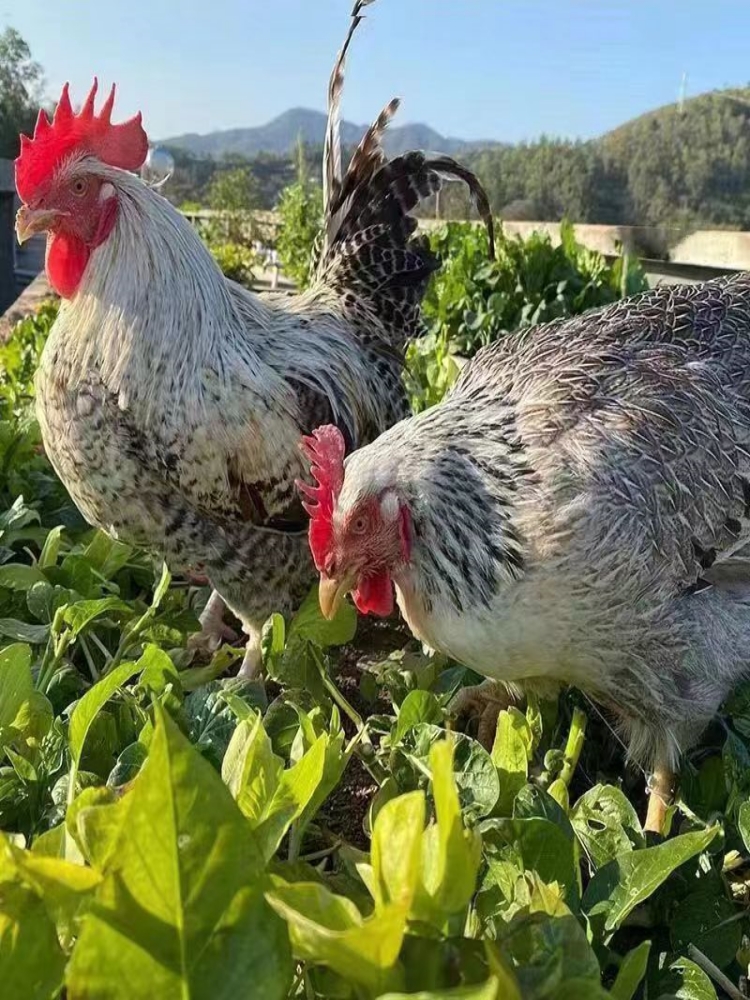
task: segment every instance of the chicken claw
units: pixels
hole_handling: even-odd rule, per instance
[[[459,690],[449,703],[448,710],[451,715],[458,720],[478,720],[476,739],[488,750],[492,750],[499,714],[516,701],[505,686],[491,679],[487,679],[477,685],[470,686]]]

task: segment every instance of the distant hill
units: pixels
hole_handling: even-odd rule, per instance
[[[398,125],[388,132],[386,146],[390,156],[414,148],[453,154],[476,172],[486,187],[494,213],[504,217],[556,221],[564,217],[580,222],[670,227],[685,231],[695,228],[725,228],[750,230],[750,87],[710,92],[642,114],[594,140],[581,141],[544,137],[529,143],[510,144],[471,142],[443,136],[426,125]],[[319,178],[326,118],[321,112],[294,108],[262,127],[175,137],[164,142],[174,148],[179,168],[167,194],[178,203],[186,198],[204,201],[213,172],[227,168],[220,158],[226,154],[247,158],[261,187],[264,207],[274,206],[280,190],[294,178],[293,152],[299,136],[307,143],[310,177]],[[462,185],[449,185],[440,201],[444,217],[465,217],[470,209]],[[364,127],[342,122],[343,145],[351,150],[364,133]],[[434,214],[434,205],[425,205],[424,211]]]
[[[584,142],[542,137],[534,142],[465,152],[462,157],[479,175],[487,189],[494,210],[507,218],[517,217],[520,205],[525,218],[556,221],[564,217],[583,222],[672,227],[677,229],[712,228],[750,229],[750,88],[735,88],[701,94],[680,104],[670,104],[637,117],[594,140]]]
[[[202,135],[190,133],[161,140],[162,145],[186,151],[197,157],[211,157],[217,159],[229,154],[252,158],[263,152],[286,157],[292,153],[300,136],[307,145],[320,145],[325,141],[326,115],[321,112],[304,108],[292,108],[261,126],[217,131]],[[425,124],[393,125],[386,134],[385,146],[389,155],[397,155],[412,149],[421,149],[451,154],[479,144],[441,135]],[[345,147],[356,146],[368,126],[341,121],[341,141]]]

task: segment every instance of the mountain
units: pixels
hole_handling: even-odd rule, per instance
[[[190,133],[161,140],[162,145],[186,151],[197,157],[219,158],[226,154],[237,154],[251,158],[261,153],[271,153],[283,156],[292,153],[300,136],[305,143],[312,145],[323,145],[326,123],[326,114],[306,108],[294,108],[283,113],[262,126],[217,131],[202,135]],[[396,155],[414,149],[453,154],[470,146],[481,145],[443,136],[425,124],[393,125],[386,134],[385,145],[388,155]],[[360,126],[347,121],[341,121],[341,141],[345,147],[352,147],[359,142],[367,126]]]

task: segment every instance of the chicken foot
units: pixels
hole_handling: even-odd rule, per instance
[[[469,686],[458,691],[449,704],[449,712],[457,719],[478,719],[477,741],[488,750],[492,750],[499,714],[517,701],[512,693],[503,685],[491,679],[487,679],[477,685]]]
[[[202,630],[189,638],[188,648],[194,652],[210,658],[223,642],[235,643],[238,637],[236,632],[224,623],[225,604],[218,592],[213,590],[199,619]]]

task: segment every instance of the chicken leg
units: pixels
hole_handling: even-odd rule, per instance
[[[189,638],[188,647],[194,652],[210,658],[219,647],[223,641],[233,643],[237,641],[238,637],[236,632],[224,623],[225,604],[218,592],[213,589],[199,619],[202,630]]]
[[[258,677],[261,671],[262,667],[261,630],[247,623],[243,623],[243,628],[247,636],[247,640],[243,660],[238,673],[239,677],[250,679]]]
[[[676,777],[673,771],[667,764],[657,763],[652,774],[648,780],[649,798],[644,830],[663,835],[669,807],[673,804],[675,789]]]

